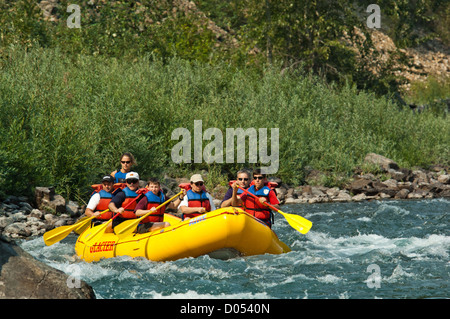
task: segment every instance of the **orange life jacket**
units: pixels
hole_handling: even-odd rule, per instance
[[[246,212],[265,222],[269,227],[271,224],[271,210],[267,207],[259,202],[260,201],[252,196],[247,195],[243,204]],[[246,190],[260,198],[261,197],[265,197],[269,203],[269,194],[271,190],[269,187],[265,186],[258,190],[257,191],[254,185],[253,185]]]
[[[123,203],[122,202],[122,207],[126,207],[124,211],[121,215],[121,217],[128,219],[136,218],[134,211],[137,204],[136,197],[140,196],[137,192],[133,191],[127,187],[126,187],[122,190],[125,194],[125,199]]]
[[[160,191],[160,195],[159,196],[154,194],[154,193],[150,191],[145,194],[146,198],[147,196],[147,201],[148,201],[146,209],[148,210],[152,208],[152,207],[156,207],[160,205],[165,202],[165,197],[162,191]],[[165,205],[164,207],[159,208],[156,212],[152,213],[147,217],[143,220],[142,219],[141,223],[156,222],[162,222],[164,218],[165,209]]]
[[[122,184],[114,184],[114,188],[111,193],[108,192],[103,189],[103,185],[101,184],[95,184],[90,186],[94,189],[94,192],[90,195],[92,196],[98,192],[100,196],[100,200],[96,208],[96,211],[100,211],[101,212],[108,209],[108,206],[111,200],[118,191],[118,188],[121,188]],[[112,212],[108,211],[95,218],[95,219],[100,220],[108,220],[112,218]]]
[[[211,206],[209,200],[209,199],[206,194],[207,194],[205,186],[203,186],[201,195],[192,191],[190,183],[180,183],[179,187],[187,190],[186,197],[187,195],[188,203],[188,207],[203,207],[205,208],[207,212],[211,211]],[[192,218],[203,214],[201,213],[191,213],[189,214],[184,214],[183,218],[184,217],[187,217]]]

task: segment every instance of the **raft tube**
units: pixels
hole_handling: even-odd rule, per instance
[[[127,237],[120,239],[113,233],[105,233],[89,247],[86,243],[86,239],[97,226],[87,229],[78,237],[75,247],[76,254],[82,259],[88,262],[97,261],[103,258],[110,258],[118,256],[143,257],[153,261],[167,261],[190,257],[196,257],[207,254],[214,258],[225,259],[241,256],[247,256],[265,254],[278,254],[289,252],[290,248],[279,240],[277,236],[268,226],[239,208],[225,207],[188,220],[184,221],[172,215],[166,214],[164,220],[169,222],[171,226],[151,232],[142,234],[134,233]]]

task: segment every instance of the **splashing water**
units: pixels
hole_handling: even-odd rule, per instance
[[[302,235],[291,228],[281,215],[277,215],[274,228],[280,239],[292,248],[292,252],[281,255],[264,255],[238,258],[227,260],[218,260],[205,256],[168,262],[154,262],[141,258],[120,257],[93,263],[82,262],[75,256],[74,249],[76,235],[71,235],[61,242],[49,247],[45,246],[42,237],[20,242],[21,247],[38,259],[72,276],[83,279],[93,287],[98,298],[192,298],[251,299],[294,298],[446,298],[450,297],[449,280],[449,254],[450,248],[449,213],[450,201],[443,199],[419,201],[396,201],[303,205],[286,205],[282,207],[284,212],[302,215],[313,222],[313,227],[308,234]]]

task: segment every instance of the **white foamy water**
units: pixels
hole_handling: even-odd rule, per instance
[[[237,258],[225,261],[213,259],[205,256],[168,262],[153,262],[140,258],[119,257],[89,264],[76,258],[74,251],[75,235],[70,236],[61,242],[49,247],[45,246],[41,237],[22,242],[21,246],[35,257],[68,274],[87,281],[93,287],[98,298],[134,298],[219,299],[326,298],[450,298],[449,283],[450,264],[449,259],[450,246],[449,217],[449,200],[428,200],[424,201],[403,201],[306,205],[287,205],[282,208],[286,213],[298,213],[313,221],[313,227],[307,235],[302,235],[292,229],[282,217],[277,216],[274,228],[278,235],[294,251],[281,255],[267,255]],[[374,278],[379,278],[379,288],[371,284]],[[374,273],[368,269],[380,270],[379,277],[374,277]]]

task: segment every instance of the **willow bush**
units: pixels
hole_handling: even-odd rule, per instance
[[[222,62],[214,65],[173,58],[164,62],[151,56],[144,56],[133,61],[101,56],[85,56],[69,57],[57,49],[24,49],[13,46],[5,49],[0,65],[0,157],[4,165],[0,173],[0,193],[5,194],[29,194],[34,186],[55,185],[58,192],[69,198],[86,195],[90,184],[98,182],[102,175],[117,169],[120,154],[125,151],[133,152],[138,162],[136,169],[143,178],[168,174],[185,176],[195,171],[210,170],[217,180],[224,181],[220,174],[233,174],[242,167],[254,167],[259,164],[247,163],[209,164],[205,163],[177,164],[171,160],[171,150],[178,141],[171,140],[171,132],[178,127],[187,128],[193,137],[194,120],[202,120],[203,130],[214,126],[223,132],[225,148],[225,128],[269,128],[279,128],[280,167],[277,174],[286,182],[295,184],[303,181],[306,166],[337,175],[349,176],[356,165],[361,165],[366,154],[370,152],[380,153],[407,167],[428,165],[434,163],[449,164],[449,121],[444,117],[429,113],[415,114],[400,109],[385,98],[377,98],[374,94],[357,91],[353,86],[348,85],[338,89],[310,74],[281,72],[281,68],[274,66],[261,72],[252,68],[238,69]],[[203,140],[203,147],[210,143]]]

